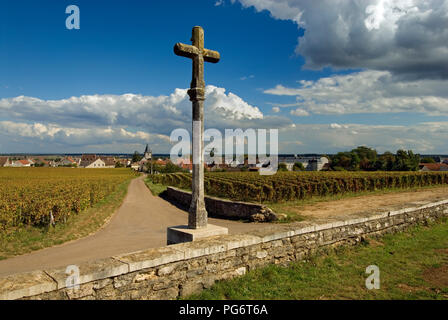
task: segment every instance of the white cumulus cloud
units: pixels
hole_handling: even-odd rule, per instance
[[[394,152],[399,149],[412,150],[421,154],[433,154],[448,153],[446,142],[446,137],[448,134],[448,122],[424,122],[407,126],[393,125],[335,124],[297,124],[293,127],[284,128],[279,134],[282,138],[280,145],[281,152],[290,153],[335,153],[341,151],[348,151],[358,146],[365,145],[376,149],[380,152],[390,151]],[[300,145],[293,146],[295,141],[300,141]]]
[[[309,112],[305,110],[298,108],[294,110],[292,110],[291,109],[290,114],[296,116],[300,117],[309,116]]]
[[[448,78],[448,0],[373,0],[369,1],[351,0],[237,0],[245,7],[254,7],[257,11],[268,10],[274,18],[292,21],[305,30],[304,36],[298,39],[296,52],[306,58],[306,68],[319,69],[328,66],[335,68],[364,68],[378,70],[386,70],[406,78]]]
[[[283,96],[295,96],[301,109],[317,114],[343,114],[366,113],[395,113],[406,112],[421,113],[429,115],[448,115],[448,97],[447,84],[446,80],[428,79],[405,81],[397,80],[389,71],[363,71],[346,75],[335,75],[319,79],[296,88],[288,88],[278,84],[275,88],[265,90],[267,94]]]
[[[69,150],[87,151],[92,149],[131,152],[140,144],[153,143],[156,151],[169,152],[171,146],[167,138],[173,130],[178,128],[191,129],[192,107],[186,89],[175,89],[169,96],[145,96],[138,94],[108,95],[86,95],[57,100],[48,100],[23,96],[0,99],[0,153],[17,152],[41,152],[45,149],[50,152]],[[206,89],[205,112],[205,128],[216,128],[220,130],[227,128],[276,128],[292,123],[289,119],[276,116],[264,116],[258,107],[251,105],[238,96],[221,88],[209,85]]]
[[[56,123],[68,127],[72,126],[79,127],[89,127],[94,125],[105,126],[130,126],[152,131],[166,133],[170,132],[173,128],[190,126],[191,118],[191,103],[187,94],[187,89],[175,89],[173,93],[167,96],[145,96],[137,94],[109,95],[87,95],[58,100],[45,100],[32,97],[21,96],[13,98],[6,98],[0,99],[0,118],[13,120]],[[228,126],[249,120],[263,119],[263,113],[256,107],[249,104],[238,96],[230,92],[226,93],[226,89],[208,85],[206,89],[205,114],[207,124],[211,126],[219,124]]]

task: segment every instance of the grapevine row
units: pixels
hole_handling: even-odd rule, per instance
[[[263,202],[279,202],[305,199],[318,196],[336,195],[346,193],[354,193],[397,188],[402,189],[435,185],[448,185],[448,172],[326,172],[283,172],[270,176],[262,176],[257,173],[236,172],[232,173],[205,173],[204,186],[206,194],[240,201]],[[191,174],[185,173],[175,173],[151,176],[152,182],[185,189],[191,189]]]
[[[26,225],[37,226],[66,221],[69,216],[77,214],[99,202],[115,191],[119,185],[130,179],[135,175],[129,170],[125,169],[85,169],[63,168],[0,168],[0,229],[4,230],[9,227]]]

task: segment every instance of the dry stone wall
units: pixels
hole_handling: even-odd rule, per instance
[[[213,217],[219,217],[231,219],[243,219],[255,222],[269,222],[278,220],[278,216],[269,208],[264,205],[244,202],[233,201],[207,196],[205,200],[206,209],[209,215]],[[172,187],[168,187],[165,195],[168,199],[177,203],[186,208],[190,207],[192,194],[191,193]]]
[[[80,274],[79,289],[68,289],[66,285],[67,274],[65,268],[35,271],[30,273],[18,274],[0,278],[0,299],[174,299],[180,296],[186,296],[211,286],[218,280],[228,279],[243,275],[250,270],[272,264],[284,264],[300,260],[321,248],[360,243],[363,237],[399,231],[418,223],[425,223],[448,216],[448,200],[399,210],[365,214],[337,219],[274,225],[249,234],[220,236],[189,243],[179,244],[122,255],[79,265]]]

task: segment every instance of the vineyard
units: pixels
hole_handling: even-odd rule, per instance
[[[448,185],[448,172],[280,172],[271,176],[262,176],[255,172],[224,172],[220,173],[206,173],[204,182],[205,194],[239,201],[262,202],[279,202],[306,199],[318,196],[322,196],[390,189],[403,189],[436,185]],[[155,183],[186,189],[191,189],[191,174],[183,173],[175,173],[171,174],[154,175],[150,178]]]
[[[72,214],[77,214],[97,203],[115,191],[119,185],[130,180],[136,174],[127,169],[84,169],[62,168],[0,168],[0,230],[4,230],[9,227],[26,225],[37,226],[52,224],[63,222]]]

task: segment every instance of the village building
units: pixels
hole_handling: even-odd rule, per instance
[[[8,167],[12,166],[12,162],[9,159],[9,157],[0,157],[0,167]]]
[[[115,163],[120,165],[122,167],[127,167],[131,166],[131,161],[130,159],[122,158],[118,158],[120,159],[115,159]]]
[[[115,168],[115,158],[111,157],[100,157],[100,158],[104,163],[105,164],[104,168]]]
[[[94,161],[84,166],[84,168],[105,168],[105,164],[104,161],[99,158]]]
[[[49,166],[49,161],[43,160],[45,159],[38,158],[36,159],[34,159],[34,166],[37,167],[49,167],[50,165]]]
[[[140,163],[138,162],[133,162],[135,163],[131,163],[131,165],[130,165],[133,170],[138,171],[139,171],[140,167]]]
[[[433,171],[437,172],[444,171],[448,171],[448,164],[440,163],[422,163],[419,165],[420,171],[425,172]]]
[[[59,162],[58,163],[59,166],[77,166],[80,164],[72,158],[68,156],[69,157],[66,157]]]
[[[80,167],[87,168],[106,168],[106,165],[104,161],[98,156],[94,154],[89,154],[85,155],[82,155],[81,160]]]
[[[152,160],[152,150],[150,149],[148,144],[147,143],[144,153],[143,158],[138,162],[139,166],[138,170],[143,172],[145,169],[148,163],[150,164]]]
[[[35,164],[34,163],[33,161],[27,159],[23,159],[21,160],[17,160],[12,163],[12,167],[30,167]]]

